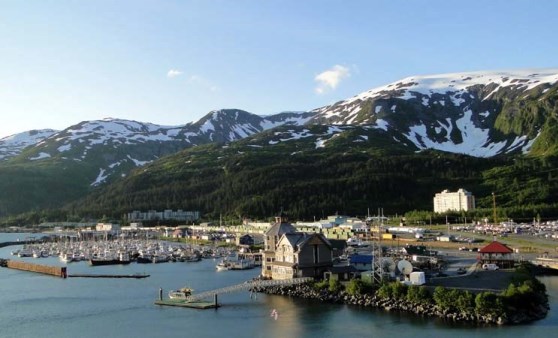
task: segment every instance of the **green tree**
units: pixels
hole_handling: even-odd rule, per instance
[[[504,306],[501,298],[497,295],[491,292],[480,292],[475,298],[475,310],[478,314],[483,315],[494,315],[498,316],[504,314]]]
[[[427,288],[420,286],[414,285],[410,285],[407,291],[407,300],[414,303],[424,303],[422,304],[429,303],[432,299],[432,298]]]

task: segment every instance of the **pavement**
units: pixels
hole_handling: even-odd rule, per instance
[[[498,292],[507,288],[511,281],[514,274],[514,269],[502,269],[491,271],[482,270],[477,263],[476,254],[474,257],[470,255],[463,255],[462,257],[448,256],[447,262],[448,262],[447,268],[443,271],[448,277],[435,277],[427,281],[427,285],[432,286],[441,286],[453,288],[466,289],[473,292],[490,291],[494,291]],[[465,269],[465,274],[457,274],[460,268]]]

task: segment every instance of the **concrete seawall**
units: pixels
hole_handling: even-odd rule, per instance
[[[36,264],[27,262],[10,260],[6,260],[6,267],[9,268],[33,272],[50,275],[63,278],[67,277],[66,267],[49,266]]]

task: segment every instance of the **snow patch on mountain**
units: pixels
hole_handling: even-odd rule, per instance
[[[388,131],[389,124],[386,120],[382,119],[377,119],[374,128],[377,129],[381,129],[385,131]]]
[[[325,146],[325,144],[327,140],[321,139],[323,138],[318,138],[316,142],[315,143],[315,147],[316,149],[320,148],[324,148]]]
[[[50,154],[43,152],[39,153],[36,157],[30,157],[29,160],[33,161],[48,158],[52,157],[51,156]]]
[[[467,154],[478,157],[489,157],[494,156],[500,153],[506,145],[506,142],[490,142],[489,133],[489,129],[482,129],[475,126],[472,120],[472,110],[467,110],[462,118],[455,121],[456,128],[460,130],[463,141],[459,143],[453,142],[450,137],[453,127],[451,120],[448,119],[448,126],[440,122],[440,126],[446,130],[446,140],[442,142],[437,142],[429,138],[427,134],[427,130],[425,125],[417,125],[410,127],[410,131],[404,135],[420,149],[434,149],[451,152]],[[521,140],[516,140],[513,144],[521,142]]]
[[[57,148],[58,152],[63,153],[61,152],[69,151],[72,147],[72,145],[70,144],[67,144],[63,145]]]
[[[288,125],[301,126],[307,123],[314,116],[305,112],[286,112],[278,114],[286,117],[276,120],[271,116],[261,116],[262,120],[259,125],[263,130],[267,130],[283,125]]]
[[[207,120],[200,128],[200,132],[204,133],[208,133],[210,131],[215,131],[215,127],[212,120]]]
[[[140,167],[152,162],[153,161],[141,161],[133,158],[129,155],[127,155],[127,158],[132,161],[135,165],[136,166]]]
[[[108,177],[109,176],[105,174],[106,170],[101,168],[100,167],[100,171],[97,177],[94,182],[91,183],[91,186],[97,186],[103,183]]]
[[[57,131],[50,129],[45,129],[41,130],[33,130],[11,135],[0,139],[0,161],[7,159],[11,157],[16,156],[27,147],[32,146],[40,142],[56,133]]]

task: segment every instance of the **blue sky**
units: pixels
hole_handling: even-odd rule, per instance
[[[223,108],[237,108],[264,115],[291,110],[311,110],[408,76],[468,71],[557,67],[558,48],[555,23],[558,16],[558,1],[471,0],[467,1],[387,0],[383,1],[273,0],[184,1],[98,0],[94,1],[0,0],[0,137],[27,130],[45,128],[63,129],[81,121],[113,117],[167,125],[178,125],[197,120],[211,110]]]

